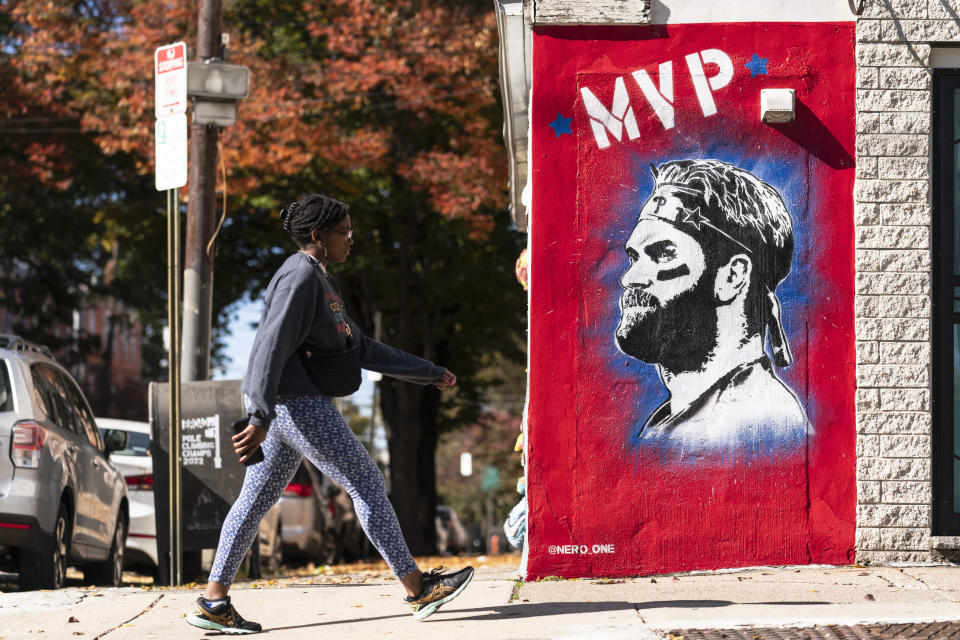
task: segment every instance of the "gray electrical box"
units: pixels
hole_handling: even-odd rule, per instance
[[[246,417],[239,380],[181,382],[181,410],[182,552],[216,548],[222,524],[232,504],[240,494],[246,467],[236,458],[231,440],[233,422]],[[160,577],[169,576],[169,451],[169,384],[152,382],[149,387],[149,411],[151,430],[151,451],[154,467],[154,493],[159,569]]]

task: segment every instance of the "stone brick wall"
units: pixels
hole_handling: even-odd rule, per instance
[[[856,223],[858,478],[857,560],[862,563],[939,561],[940,556],[930,550],[931,490],[930,338],[931,286],[931,198],[930,177],[931,73],[929,65],[931,42],[960,41],[960,0],[866,0],[866,7],[857,24],[857,182],[855,192]]]

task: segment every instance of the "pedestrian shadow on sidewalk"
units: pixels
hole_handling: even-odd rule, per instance
[[[446,618],[461,621],[512,619],[562,615],[621,611],[636,611],[666,608],[716,608],[737,605],[820,605],[832,603],[816,601],[790,602],[739,602],[720,600],[667,600],[663,601],[630,602],[622,601],[529,603],[520,602],[485,608],[448,611]],[[472,613],[479,614],[468,617],[453,616],[449,614],[464,614]]]
[[[623,611],[636,611],[663,608],[716,608],[734,605],[820,605],[832,603],[823,601],[773,602],[737,602],[721,600],[668,600],[664,601],[651,601],[639,603],[624,601],[572,602],[530,603],[522,602],[484,607],[464,609],[443,609],[430,621],[445,622],[488,621]],[[413,621],[409,614],[392,615],[347,619],[338,619],[307,624],[265,628],[266,633],[338,625],[357,624],[394,619]]]
[[[594,613],[634,609],[635,604],[623,601],[616,602],[596,602],[540,603],[536,604],[518,603],[466,609],[457,609],[441,610],[430,620],[438,622],[445,621],[450,622],[474,620],[496,620],[568,614]],[[265,628],[264,632],[274,632],[339,625],[357,624],[394,619],[414,621],[409,614],[332,620],[307,624]],[[465,614],[476,614],[468,617],[461,617]]]

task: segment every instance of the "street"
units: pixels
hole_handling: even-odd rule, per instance
[[[516,579],[519,557],[445,558],[449,568],[471,560],[478,570],[475,580],[461,596],[423,623],[413,621],[399,586],[382,564],[324,567],[313,575],[297,575],[238,582],[230,594],[242,616],[263,623],[264,631],[278,638],[341,638],[450,636],[488,640],[495,638],[751,638],[960,638],[960,569],[950,566],[876,567],[845,566],[763,567],[737,571],[707,572],[619,579],[546,580],[520,584]],[[103,589],[71,586],[60,591],[5,593],[0,597],[0,638],[45,638],[205,638],[216,634],[191,627],[183,619],[202,587],[194,584],[178,588],[144,586]]]

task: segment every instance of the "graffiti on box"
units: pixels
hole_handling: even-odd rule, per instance
[[[217,414],[212,416],[186,419],[181,419],[181,457],[183,466],[204,466],[209,458],[213,462],[215,470],[222,468],[222,461],[220,442],[220,416]]]

